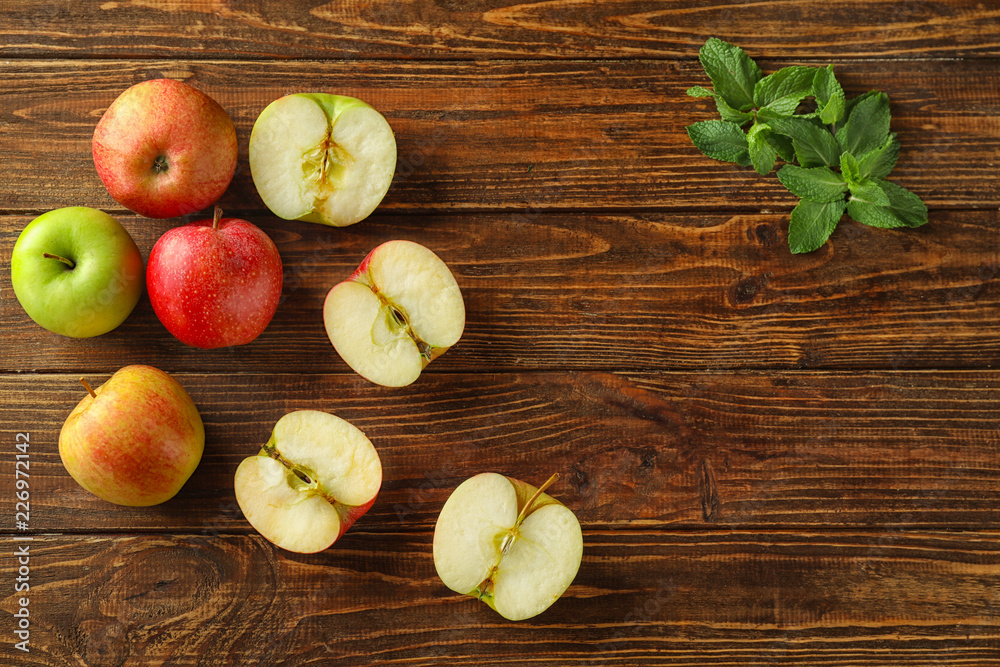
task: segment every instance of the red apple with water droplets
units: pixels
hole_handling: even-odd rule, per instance
[[[221,210],[217,208],[214,217],[170,229],[153,245],[147,264],[147,289],[154,312],[170,333],[183,343],[205,349],[242,345],[252,342],[264,331],[272,319],[280,300],[283,281],[282,261],[276,246],[263,230],[246,220],[221,217]]]

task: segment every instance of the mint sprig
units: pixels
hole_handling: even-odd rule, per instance
[[[686,91],[692,98],[713,98],[720,119],[699,122],[686,127],[693,144],[708,157],[752,168],[761,176],[770,173],[780,159],[784,163],[777,172],[778,180],[800,200],[790,216],[788,242],[793,254],[815,251],[825,243],[845,213],[861,224],[884,228],[917,227],[928,222],[927,208],[917,195],[887,180],[898,159],[900,147],[896,134],[891,132],[889,96],[874,90],[848,100],[830,65],[824,67],[788,66],[765,76],[757,64],[739,47],[711,37],[700,50],[699,59],[715,89],[696,86]]]

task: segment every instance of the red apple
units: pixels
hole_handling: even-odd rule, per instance
[[[205,436],[202,420],[194,403],[183,387],[164,371],[145,365],[131,365],[121,369],[95,391],[84,381],[88,392],[67,418],[59,435],[59,454],[66,469],[81,486],[104,500],[121,505],[144,506],[159,504],[173,497],[196,469],[203,453]]]
[[[216,208],[214,218],[201,220],[168,230],[153,246],[147,264],[147,290],[155,313],[167,329],[177,338],[186,344],[205,349],[247,344],[255,340],[271,321],[280,299],[283,280],[282,263],[278,250],[266,233],[248,221],[234,218],[222,219],[220,209]]]
[[[216,202],[226,190],[235,172],[238,152],[235,126],[225,110],[212,98],[190,85],[170,79],[157,79],[139,83],[127,89],[109,106],[96,126],[92,141],[93,158],[98,174],[112,197],[132,211],[151,218],[168,218],[197,212]]]

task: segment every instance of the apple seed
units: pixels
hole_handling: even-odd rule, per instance
[[[277,461],[282,465],[297,478],[310,488],[314,495],[318,495],[331,504],[335,504],[336,500],[325,492],[320,485],[319,481],[314,479],[316,477],[305,469],[292,463],[292,462],[282,456],[273,443],[269,441],[262,449],[262,453]]]
[[[411,338],[417,347],[420,355],[429,360],[434,358],[434,347],[419,338],[414,332],[408,318],[403,311],[388,302],[374,285],[364,280],[358,281],[370,288],[380,299],[382,311],[385,315],[385,329],[393,335],[402,333]],[[381,339],[381,336],[376,335],[373,327],[373,340]]]

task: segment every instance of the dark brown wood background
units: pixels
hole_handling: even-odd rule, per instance
[[[70,3],[0,0],[0,664],[25,666],[108,665],[1000,665],[1000,7],[990,0],[695,0],[572,2],[388,0],[319,3],[270,0],[122,0]],[[242,162],[221,206],[260,225],[276,241],[287,269],[283,302],[269,330],[249,346],[205,352],[181,345],[159,324],[145,296],[124,326],[100,338],[70,341],[30,322],[10,290],[9,253],[23,225],[45,210],[68,205],[98,206],[121,219],[146,255],[160,233],[186,220],[153,221],[132,215],[109,198],[91,165],[90,138],[103,109],[130,84],[160,75],[188,81],[217,99],[237,122]],[[768,72],[788,64],[833,64],[849,95],[875,88],[888,92],[903,148],[895,177],[929,203],[931,223],[915,231],[876,230],[845,220],[821,251],[792,257],[785,241],[792,200],[775,179],[707,159],[693,148],[683,128],[714,111],[683,91],[705,81],[696,52],[709,35],[741,44]],[[554,471],[563,476],[552,492],[576,512],[584,527],[585,553],[578,577],[562,599],[536,619],[513,624],[440,584],[430,556],[434,520],[449,492],[466,477],[489,469],[539,484]],[[278,220],[263,207],[248,172],[246,142],[259,110],[280,94],[317,90],[356,95],[379,107],[397,132],[399,165],[391,192],[373,217],[346,230]],[[80,489],[62,468],[56,447],[60,425],[81,396],[80,375],[98,383],[127,363],[149,363],[172,373],[187,387],[204,415],[208,440],[203,463],[178,497],[156,508],[110,506]],[[380,450],[386,479],[375,507],[329,551],[305,557],[277,550],[248,527],[235,503],[231,479],[240,460],[258,449],[281,414],[298,407],[328,410],[362,427]],[[322,298],[376,244],[394,238],[415,239],[436,251],[453,269],[465,295],[469,321],[463,340],[406,389],[379,388],[351,373],[328,344],[321,319]],[[14,537],[30,537],[30,653],[14,650],[17,564]],[[30,433],[31,530],[15,529],[14,467],[17,433]]]

